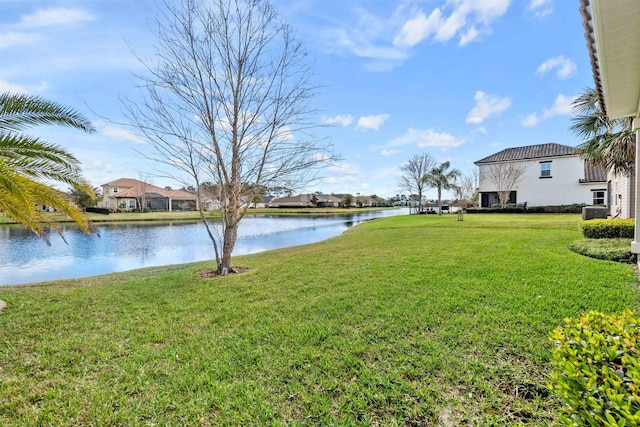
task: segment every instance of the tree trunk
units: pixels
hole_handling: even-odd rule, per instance
[[[218,274],[222,275],[226,275],[230,271],[231,267],[231,256],[237,237],[238,226],[239,224],[236,217],[231,224],[226,227],[224,232],[223,251],[220,265],[218,267]]]
[[[225,211],[223,220],[225,224],[223,236],[222,253],[221,263],[218,266],[218,274],[222,275],[226,275],[231,268],[231,255],[235,245],[237,237],[237,233],[240,219],[241,199],[241,191],[240,184],[234,183],[227,186],[231,188],[227,195],[228,205]],[[233,165],[231,169],[235,170]]]
[[[442,206],[441,199],[442,189],[439,185],[438,188],[438,215],[442,215]]]

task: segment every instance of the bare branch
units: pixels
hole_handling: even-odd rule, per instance
[[[314,137],[310,132],[318,126],[312,121],[317,112],[310,104],[318,88],[311,83],[312,73],[305,53],[289,25],[281,21],[277,12],[271,4],[262,0],[182,0],[178,5],[174,1],[164,0],[154,30],[157,41],[156,61],[152,64],[146,63],[147,75],[138,76],[145,94],[141,103],[125,102],[126,114],[130,122],[150,143],[155,153],[146,157],[171,167],[181,176],[186,176],[199,188],[202,183],[209,182],[218,187],[221,216],[221,239],[215,239],[205,215],[201,215],[214,244],[219,272],[224,273],[230,268],[231,253],[235,244],[238,225],[259,188],[294,182],[301,184],[308,182],[319,168],[335,159],[328,141]]]
[[[517,163],[510,162],[506,163],[492,164],[487,170],[486,175],[486,179],[490,181],[495,187],[499,197],[502,209],[505,207],[510,195],[520,180],[525,171],[526,167],[524,163]]]

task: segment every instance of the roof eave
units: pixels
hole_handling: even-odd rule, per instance
[[[596,90],[601,109],[610,119],[638,116],[640,112],[640,27],[638,23],[640,16],[640,2],[636,0],[621,0],[614,2],[607,0],[581,0],[580,10],[583,17],[583,22]]]

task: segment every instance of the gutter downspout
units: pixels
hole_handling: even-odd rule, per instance
[[[640,198],[638,192],[640,188],[640,114],[633,119],[632,125],[632,129],[635,133],[636,139],[636,150],[635,173],[636,186],[635,190],[636,194],[635,205],[634,240],[631,244],[631,253],[640,254]]]
[[[628,181],[626,189],[626,193],[625,197],[627,202],[625,208],[625,218],[633,218],[632,213],[631,215],[632,209],[631,197],[632,195],[632,186],[636,184],[632,181],[632,177],[628,177],[627,181]],[[634,176],[634,181],[635,181],[635,177]]]

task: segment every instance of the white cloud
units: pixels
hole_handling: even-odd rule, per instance
[[[553,116],[564,115],[571,115],[572,111],[572,104],[576,97],[568,97],[562,94],[559,94],[554,102],[553,106],[549,110],[545,110],[544,114],[544,118],[548,118]]]
[[[130,142],[137,144],[145,144],[145,140],[137,135],[127,130],[113,126],[104,126],[101,130],[102,134],[110,138],[121,141]]]
[[[326,169],[333,175],[323,177],[322,182],[326,184],[333,184],[349,182],[355,182],[359,180],[358,176],[360,175],[360,169],[359,165],[355,164],[345,163],[335,163],[331,165]]]
[[[576,64],[572,60],[561,55],[547,60],[538,67],[537,72],[539,74],[544,74],[555,69],[556,69],[556,74],[559,78],[564,79],[572,75],[576,72],[577,68]]]
[[[501,98],[487,94],[482,91],[477,91],[474,97],[476,103],[469,113],[466,119],[466,123],[471,124],[479,124],[489,117],[499,115],[511,106],[511,99],[507,97]]]
[[[393,46],[391,42],[390,37],[406,18],[406,10],[401,4],[390,17],[380,18],[361,8],[354,9],[355,21],[352,16],[348,21],[340,23],[338,27],[325,30],[319,35],[324,42],[324,51],[344,55],[354,55],[369,61],[364,66],[369,71],[388,71],[398,66],[409,57],[409,52],[405,49]]]
[[[392,149],[382,149],[380,153],[381,156],[390,156],[401,153],[401,151],[400,150]]]
[[[522,120],[522,125],[526,127],[530,127],[535,125],[541,120],[539,116],[535,113],[533,113],[528,115]]]
[[[471,136],[473,137],[478,134],[487,134],[487,132],[486,128],[482,127],[479,127],[471,131]]]
[[[35,94],[43,92],[48,86],[46,82],[42,82],[35,86],[26,86],[9,82],[8,81],[0,80],[0,92],[7,92],[29,94]]]
[[[415,17],[408,20],[403,26],[399,34],[395,37],[393,42],[395,46],[411,47],[417,44],[426,38],[432,33],[435,33],[442,19],[440,9],[437,8],[427,17],[422,10],[418,11]]]
[[[343,175],[356,175],[360,173],[360,168],[357,164],[341,163],[335,163],[330,165],[327,169],[331,172],[336,173]]]
[[[428,16],[421,10],[414,11],[414,16],[406,21],[394,39],[394,45],[400,47],[411,47],[432,36],[437,41],[446,42],[457,36],[459,40],[459,44],[463,46],[472,41],[479,40],[483,35],[491,33],[491,25],[499,18],[505,14],[512,0],[496,0],[488,1],[466,0],[448,0],[443,6],[434,8]]]
[[[522,126],[529,127],[536,125],[541,121],[552,117],[564,115],[572,115],[572,104],[576,97],[569,97],[562,94],[559,94],[556,98],[551,108],[544,110],[542,116],[535,113],[530,114],[525,117],[522,122]]]
[[[37,34],[17,32],[9,32],[4,34],[0,34],[0,49],[2,49],[20,45],[31,44],[37,42],[41,37]]]
[[[423,130],[410,128],[406,134],[392,140],[389,144],[391,147],[413,144],[421,148],[449,148],[458,147],[466,142],[462,139],[454,136],[448,133],[440,133],[430,129]]]
[[[23,15],[21,20],[18,25],[24,28],[42,27],[60,25],[67,25],[82,22],[91,21],[95,19],[93,15],[81,9],[59,8],[49,8],[45,9],[40,9],[31,14]]]
[[[346,126],[350,125],[353,121],[354,119],[352,115],[348,114],[346,115],[337,115],[333,117],[326,118],[324,121],[325,124],[330,125],[337,125]]]
[[[371,60],[363,65],[367,71],[389,71],[401,65],[410,55],[411,48],[430,37],[439,42],[445,42],[458,36],[460,46],[480,39],[485,35],[491,33],[491,27],[495,21],[505,14],[512,0],[446,0],[442,6],[433,9],[427,13],[408,0],[401,2],[390,16],[380,18],[361,8],[355,9],[356,21],[351,20],[331,29],[325,30],[321,36],[324,40],[325,52],[352,55]]]
[[[549,15],[553,12],[553,0],[530,0],[530,1],[527,7],[527,10],[534,14],[535,17],[539,19],[543,18]]]
[[[357,124],[357,128],[363,130],[378,130],[379,128],[390,116],[389,114],[381,114],[375,115],[363,116],[359,118]]]
[[[326,161],[328,160],[328,156],[324,153],[321,152],[315,153],[309,157],[310,161],[315,162],[321,162]]]

